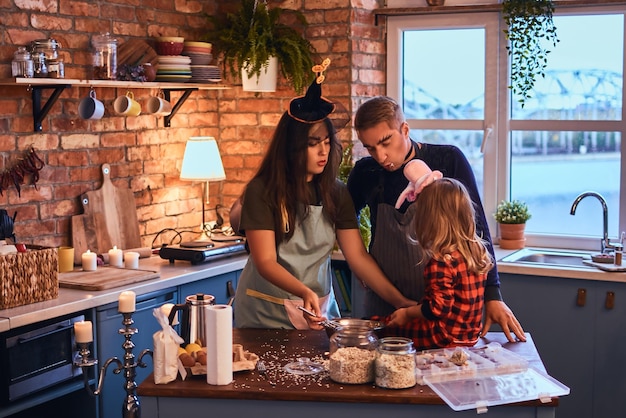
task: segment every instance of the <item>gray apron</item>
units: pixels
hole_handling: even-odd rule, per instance
[[[376,231],[370,252],[384,273],[406,298],[418,301],[422,298],[424,291],[424,282],[423,278],[424,266],[419,264],[422,252],[421,248],[414,239],[415,234],[412,221],[415,213],[416,204],[411,204],[404,214],[395,209],[392,205],[382,203],[377,206]],[[380,315],[385,316],[395,311],[395,307],[386,302],[370,289],[366,289],[365,308],[366,316]]]
[[[322,213],[323,206],[309,206],[309,214],[301,221],[301,215],[297,217],[294,234],[289,240],[281,243],[277,249],[277,262],[318,295],[322,311],[322,316],[333,318],[341,316],[333,292],[330,254],[333,250],[335,239],[334,227]],[[301,328],[301,324],[293,324],[286,309],[292,309],[300,299],[266,280],[259,273],[250,256],[240,276],[236,292],[234,313],[236,327],[245,328],[281,328],[286,329]],[[298,311],[298,317],[303,320],[302,313]]]

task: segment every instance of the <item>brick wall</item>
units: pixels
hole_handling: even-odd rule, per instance
[[[112,167],[111,179],[119,187],[130,187],[135,193],[143,245],[151,245],[157,233],[165,228],[198,229],[201,221],[202,185],[178,180],[185,141],[189,136],[208,135],[217,138],[227,176],[226,181],[210,183],[211,209],[220,204],[228,208],[257,169],[277,121],[295,93],[285,80],[279,80],[278,92],[258,94],[244,92],[228,78],[229,90],[194,92],[173,118],[171,128],[164,128],[162,118],[146,115],[125,118],[114,114],[111,103],[115,97],[125,93],[125,89],[96,87],[97,97],[105,103],[105,116],[100,120],[87,122],[77,116],[78,101],[90,92],[87,87],[65,89],[44,120],[42,132],[33,133],[32,102],[26,87],[0,85],[0,173],[12,166],[31,145],[47,163],[36,186],[23,185],[20,197],[14,187],[4,191],[0,197],[0,207],[17,214],[15,233],[23,242],[54,246],[71,244],[71,216],[82,213],[79,194],[100,188],[100,165],[108,162]],[[10,62],[16,47],[37,39],[55,38],[61,43],[67,78],[87,79],[91,56],[88,45],[93,34],[110,31],[121,43],[131,39],[149,39],[154,36],[183,36],[187,39],[200,40],[206,23],[204,16],[233,5],[231,1],[152,1],[136,0],[87,2],[64,0],[0,0],[0,78],[10,78]],[[352,112],[364,97],[384,93],[384,25],[375,26],[372,12],[382,0],[285,0],[268,3],[302,10],[310,24],[306,33],[322,58],[330,57],[332,61],[323,89],[324,95],[343,104]],[[133,89],[134,96],[142,105],[150,95],[159,94],[157,89]],[[341,140],[352,141],[352,130],[341,131]],[[207,212],[207,219],[215,219],[215,210]],[[181,94],[172,91],[172,98],[175,102]],[[166,242],[172,237],[162,236]]]

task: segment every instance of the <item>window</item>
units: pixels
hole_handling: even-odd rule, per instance
[[[529,204],[534,217],[526,224],[529,245],[598,249],[603,230],[603,211],[600,201],[586,197],[578,206],[575,216],[570,216],[571,204],[580,193],[591,190],[603,195],[608,207],[608,234],[614,241],[626,227],[626,201],[620,205],[620,195],[626,195],[626,173],[621,169],[626,163],[622,140],[626,127],[623,115],[624,43],[624,11],[614,7],[579,7],[570,9],[558,8],[554,16],[560,42],[550,54],[545,78],[537,82],[531,98],[522,108],[508,89],[508,56],[503,31],[504,24],[499,13],[469,13],[392,17],[388,19],[388,94],[402,103],[415,141],[455,144],[463,150],[473,167],[492,229],[495,235],[495,223],[490,216],[501,199],[523,199]]]

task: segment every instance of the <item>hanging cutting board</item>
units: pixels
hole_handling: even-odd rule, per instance
[[[127,188],[114,187],[110,178],[110,164],[103,164],[101,168],[103,180],[100,190],[86,192],[81,197],[84,213],[83,215],[77,215],[72,218],[72,237],[75,250],[75,263],[80,265],[81,255],[88,249],[99,254],[105,253],[114,246],[123,249],[137,248],[141,246],[141,241],[137,216],[136,204],[133,192]]]
[[[80,270],[76,270],[72,272],[62,273],[58,275],[60,287],[92,291],[98,291],[131,284],[160,277],[158,272],[147,270],[140,270],[124,269],[112,267],[98,267],[96,271],[91,271],[87,272]]]

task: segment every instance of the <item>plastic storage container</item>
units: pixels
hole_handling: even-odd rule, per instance
[[[115,80],[117,72],[117,39],[114,38],[107,33],[106,34],[96,35],[92,38],[93,56],[93,79],[108,80]]]
[[[34,76],[33,61],[30,52],[24,47],[18,47],[17,51],[14,54],[14,58],[12,62],[12,77],[18,77],[31,78]]]
[[[427,350],[416,354],[417,380],[418,384],[426,384],[431,388],[455,411],[474,409],[483,414],[489,406],[539,399],[548,402],[552,397],[570,394],[569,388],[556,380],[528,366],[528,362],[522,357],[504,348],[499,343],[491,343],[485,346]]]
[[[352,327],[340,327],[330,338],[329,376],[332,380],[339,383],[356,384],[362,384],[374,381],[375,373],[375,365],[376,349],[378,344],[378,340],[373,330],[364,326],[356,326]]]
[[[386,337],[379,340],[376,356],[375,365],[375,381],[376,385],[383,388],[398,389],[409,388],[416,385],[416,371],[415,350],[411,339],[402,337]]]

